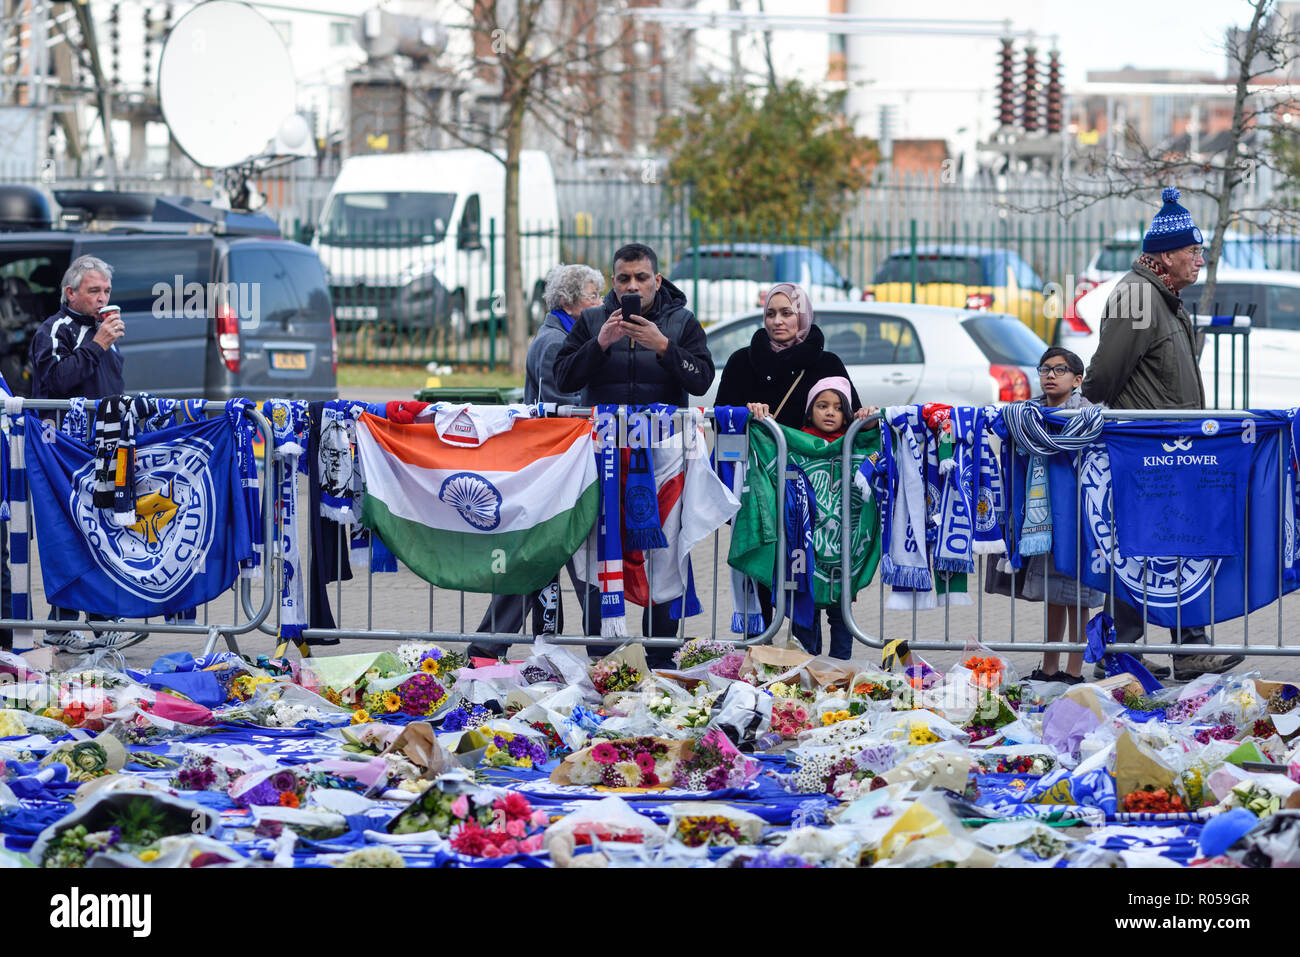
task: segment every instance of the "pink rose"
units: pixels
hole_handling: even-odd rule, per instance
[[[513,855],[519,853],[520,847],[517,841],[513,840],[507,840],[500,845],[500,853],[503,855]]]
[[[545,827],[549,825],[550,819],[548,812],[541,810],[533,811],[531,822],[534,827]]]
[[[807,719],[807,711],[802,707],[797,707],[793,713],[795,720],[802,722]]]
[[[516,819],[508,822],[506,825],[506,832],[514,838],[523,838],[526,834],[526,824],[521,820]]]
[[[489,858],[496,858],[502,855],[502,851],[498,847],[488,842],[482,849],[481,856]]]
[[[528,838],[520,843],[519,848],[520,852],[527,854],[535,853],[543,848],[543,836],[539,834]]]
[[[451,811],[457,817],[463,819],[467,817],[468,811],[468,801],[466,796],[462,794],[455,799],[451,805]]]

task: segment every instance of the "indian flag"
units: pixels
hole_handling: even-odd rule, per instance
[[[509,431],[491,437],[477,447],[451,445],[439,438],[434,423],[396,424],[366,413],[358,419],[357,448],[365,491],[361,523],[377,531],[388,548],[418,575],[440,587],[495,594],[525,594],[545,587],[583,543],[595,522],[599,502],[591,421],[571,418],[517,418]]]

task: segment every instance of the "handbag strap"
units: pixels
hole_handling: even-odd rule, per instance
[[[807,370],[803,369],[796,378],[772,415],[774,419],[779,415],[784,406],[803,377]]]

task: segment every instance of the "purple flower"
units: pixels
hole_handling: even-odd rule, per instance
[[[297,778],[292,772],[286,771],[280,771],[273,775],[270,780],[270,784],[278,791],[282,792],[293,791],[297,791]]]
[[[440,729],[445,732],[453,732],[462,730],[469,724],[469,716],[463,707],[458,707],[445,715]]]

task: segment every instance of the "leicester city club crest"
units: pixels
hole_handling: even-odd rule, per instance
[[[93,507],[94,469],[93,460],[75,474],[69,498],[70,509],[85,536],[94,559],[117,586],[151,601],[165,602],[177,595],[204,566],[214,533],[215,492],[209,466],[213,450],[212,443],[192,436],[183,444],[159,444],[139,448],[136,455],[136,522],[122,528],[113,522],[110,511]]]

